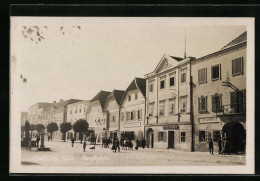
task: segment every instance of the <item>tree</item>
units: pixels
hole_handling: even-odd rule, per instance
[[[64,122],[60,124],[60,130],[63,135],[62,136],[65,143],[66,136],[66,132],[67,132],[72,129],[72,126],[70,122]]]
[[[35,129],[36,131],[36,125],[35,124],[31,124],[30,126],[31,136],[32,139],[32,133]]]
[[[47,125],[47,130],[51,135],[51,141],[52,139],[52,133],[56,131],[58,131],[58,126],[56,122],[52,122]]]
[[[42,124],[38,124],[35,126],[35,130],[40,133],[40,132],[45,130],[45,126]]]
[[[83,119],[80,119],[76,121],[73,125],[73,129],[75,132],[79,132],[80,133],[80,137],[81,143],[82,145],[83,135],[82,137],[83,132],[87,132],[88,130],[89,125],[88,125],[87,121]]]

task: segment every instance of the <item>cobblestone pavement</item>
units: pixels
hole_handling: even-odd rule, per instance
[[[72,148],[70,141],[63,142],[63,141],[45,141],[45,147],[50,147],[51,151],[39,151],[38,152],[36,148],[32,148],[32,151],[26,150],[26,148],[22,148],[22,153],[21,157],[22,161],[22,165],[32,165],[55,166],[78,166],[82,167],[87,166],[192,166],[196,165],[201,166],[217,166],[226,165],[224,166],[233,165],[244,165],[246,162],[245,155],[220,155],[216,153],[213,155],[211,155],[207,152],[187,152],[172,150],[143,149],[133,150],[123,150],[121,149],[119,153],[117,151],[116,153],[112,152],[111,148],[102,148],[101,145],[96,145],[96,147],[93,151],[89,148],[93,146],[88,143],[87,144],[86,152],[83,152],[83,144],[76,142]]]

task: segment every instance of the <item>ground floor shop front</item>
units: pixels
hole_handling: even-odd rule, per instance
[[[185,123],[187,124],[181,123],[183,124],[174,124],[154,125],[146,125],[145,128],[145,135],[146,143],[148,148],[163,149],[173,149],[187,151],[191,151],[191,141],[192,137],[191,130],[191,124],[189,123]]]
[[[246,119],[245,115],[223,115],[216,117],[198,118],[198,120],[195,131],[195,151],[199,151],[204,152],[209,151],[209,142],[211,138],[213,142],[213,147],[214,151],[218,152],[223,149],[223,141],[226,139],[228,142],[228,151],[231,153],[245,153],[246,143]]]

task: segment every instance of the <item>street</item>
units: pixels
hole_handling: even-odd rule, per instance
[[[144,149],[140,148],[137,150],[123,150],[121,149],[119,153],[118,152],[114,153],[111,149],[111,144],[109,148],[104,148],[100,145],[96,145],[95,150],[88,149],[94,145],[89,145],[89,142],[87,142],[86,152],[83,151],[83,145],[78,142],[75,142],[74,147],[71,146],[71,142],[69,140],[65,142],[56,140],[57,141],[45,141],[45,147],[50,147],[51,151],[37,151],[37,148],[32,148],[32,151],[27,150],[26,148],[22,148],[22,156],[21,154],[22,165],[29,165],[52,166],[77,166],[81,167],[88,166],[197,166],[215,166],[244,165],[246,162],[245,155],[219,155],[216,151],[213,156],[206,152],[187,152],[172,150],[168,150]],[[217,149],[215,147],[215,152]]]

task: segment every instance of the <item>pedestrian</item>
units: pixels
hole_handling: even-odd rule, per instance
[[[115,153],[117,149],[119,153],[120,151],[120,145],[118,137],[117,139],[116,137],[114,141],[115,145]]]
[[[83,149],[85,153],[86,145],[86,141],[84,141],[83,145]]]
[[[50,136],[48,134],[48,142],[50,140]]]
[[[138,150],[139,139],[138,141],[138,138],[135,142],[135,150]]]
[[[222,141],[220,136],[218,140],[219,154],[221,154],[222,148]]]
[[[146,143],[145,138],[143,138],[142,141],[142,147],[144,150]]]
[[[36,142],[36,147],[39,147],[39,143],[40,139],[37,135]]]
[[[75,142],[74,138],[71,139],[72,147],[74,146],[74,140]]]
[[[213,143],[211,138],[210,137],[209,144],[209,150],[210,154],[214,155],[213,154]]]
[[[28,143],[28,146],[27,151],[29,148],[30,152],[31,150],[32,143],[31,138]]]

